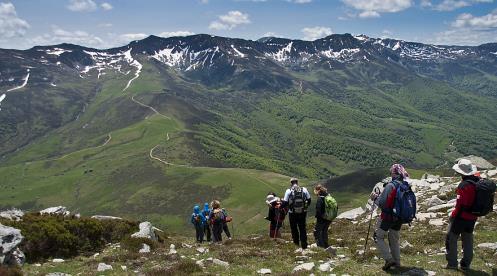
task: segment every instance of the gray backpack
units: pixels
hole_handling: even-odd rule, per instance
[[[300,214],[305,212],[306,210],[305,201],[306,203],[305,195],[302,188],[298,187],[297,189],[291,191],[291,200],[290,209],[291,209],[293,213]]]

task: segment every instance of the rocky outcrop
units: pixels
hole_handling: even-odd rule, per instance
[[[14,228],[6,226],[0,224],[0,264],[5,265],[23,265],[25,261],[25,257],[22,251],[19,250],[18,245],[22,242],[23,238],[19,229]]]
[[[58,215],[69,216],[70,214],[66,207],[62,206],[56,206],[58,207],[53,207],[47,208],[41,211],[40,210],[40,214],[45,215]]]
[[[8,219],[11,220],[16,221],[20,221],[24,215],[24,212],[18,209],[14,209],[16,208],[13,209],[0,212],[0,218]]]
[[[461,157],[455,161],[459,161],[461,159],[467,159],[471,161],[474,165],[476,165],[479,170],[489,170],[494,169],[497,167],[488,161],[481,157],[472,155],[468,155],[470,156]]]
[[[154,231],[154,228],[150,222],[143,222],[139,224],[139,231],[131,235],[132,237],[139,238],[146,238],[150,239],[154,241],[157,241],[158,239]]]

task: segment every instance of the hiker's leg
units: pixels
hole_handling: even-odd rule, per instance
[[[223,223],[223,230],[226,234],[229,239],[231,238],[231,234],[229,230],[228,223]]]
[[[473,233],[463,232],[461,235],[462,239],[463,251],[463,258],[460,263],[461,267],[468,268],[470,267],[472,262],[473,256]]]
[[[460,235],[453,232],[454,222],[451,222],[449,225],[446,237],[446,259],[448,263],[448,266],[453,267],[457,267],[458,265],[457,257],[458,253],[457,242],[459,236]]]
[[[214,224],[213,227],[213,241],[216,242],[221,242],[222,240],[222,230],[223,232],[222,224]]]
[[[383,258],[386,262],[390,262],[393,261],[392,255],[391,254],[389,248],[385,242],[385,236],[386,238],[388,231],[388,227],[387,230],[382,229],[382,225],[384,229],[386,225],[381,219],[378,219],[377,225],[374,234],[374,240]]]
[[[198,229],[200,242],[202,243],[204,240],[204,231],[203,226],[200,226]]]
[[[400,237],[400,231],[395,230],[391,228],[388,232],[388,236],[390,251],[393,259],[396,264],[400,266],[400,245],[399,241]]]
[[[206,237],[207,241],[210,242],[211,240],[211,232],[210,225],[208,224],[204,226],[204,230]]]
[[[306,221],[306,213],[303,213],[302,215],[301,213],[298,221],[298,225],[300,236],[301,247],[305,250],[308,246],[307,240]]]
[[[269,227],[270,229],[269,234],[270,238],[275,238],[276,236],[276,224],[272,221],[271,220]]]
[[[331,224],[331,221],[326,221],[325,226],[324,224],[323,232],[322,236],[323,240],[322,244],[325,249],[329,247],[329,243],[328,230]]]
[[[299,245],[299,233],[298,229],[297,222],[296,214],[290,213],[289,216],[290,225],[292,238],[294,243],[297,245]]]
[[[322,247],[322,231],[323,225],[322,220],[318,219],[317,218],[313,234],[317,245],[318,247]]]

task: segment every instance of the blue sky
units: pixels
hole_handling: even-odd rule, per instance
[[[389,37],[428,43],[470,45],[474,45],[489,42],[497,42],[497,3],[492,0],[16,0],[6,1],[0,0],[0,47],[24,49],[37,45],[46,45],[66,42],[99,48],[105,48],[123,45],[132,40],[143,38],[151,34],[165,36],[207,33],[223,36],[256,39],[267,35],[312,40],[334,33],[364,34],[374,37]]]

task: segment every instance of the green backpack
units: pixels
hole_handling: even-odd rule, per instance
[[[328,196],[324,197],[325,208],[325,212],[323,215],[323,219],[330,221],[332,221],[337,217],[338,213],[338,206],[336,200],[330,195],[326,195]]]

